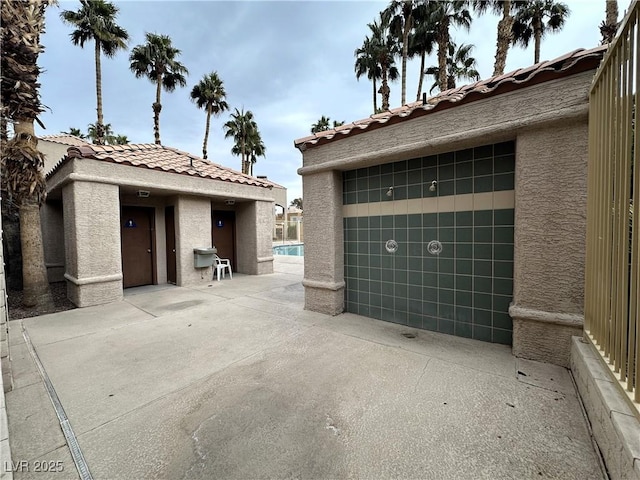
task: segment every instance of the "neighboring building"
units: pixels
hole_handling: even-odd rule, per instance
[[[423,103],[417,102],[296,141],[295,145],[303,154],[302,176],[305,207],[305,309],[333,314],[345,311],[420,328],[513,346],[514,355],[568,366],[571,335],[582,335],[583,315],[588,142],[588,88],[607,47],[576,51],[557,59],[444,92]]]
[[[289,206],[287,210],[287,221],[292,222],[302,222],[303,220],[303,210],[293,206]]]
[[[215,246],[220,257],[230,258],[234,273],[263,274],[273,272],[272,239],[275,200],[286,203],[286,190],[266,180],[257,179],[169,147],[151,144],[104,146],[77,144],[68,148],[64,157],[47,174],[47,201],[42,210],[45,255],[50,281],[67,280],[69,298],[78,306],[88,306],[122,299],[124,288],[141,285],[172,283],[182,286],[207,284],[212,277],[212,267],[197,268],[193,249]],[[48,136],[43,143],[45,149],[58,140]]]

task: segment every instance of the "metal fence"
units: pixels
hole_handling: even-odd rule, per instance
[[[276,221],[273,233],[273,242],[292,243],[304,243],[304,225],[302,221]]]
[[[640,413],[640,210],[638,206],[640,194],[640,135],[636,123],[640,85],[640,73],[638,52],[640,48],[639,27],[640,4],[636,1],[631,6],[593,81],[590,93],[589,126],[589,153],[585,306],[585,333],[599,351],[631,401]]]

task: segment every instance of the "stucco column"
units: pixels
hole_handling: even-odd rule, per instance
[[[176,252],[177,286],[195,286],[205,284],[213,279],[212,267],[200,268],[195,268],[193,248],[211,247],[212,234],[211,213],[211,202],[209,198],[203,197],[181,196],[177,198],[175,208]]]
[[[583,316],[588,145],[588,127],[586,118],[521,133],[517,136],[516,155],[516,183],[514,278],[514,297],[510,312],[513,319],[513,353],[517,356],[569,366],[571,336],[582,334]]]
[[[79,307],[102,304],[123,299],[121,256],[119,187],[117,185],[77,181],[66,185],[63,190],[64,240],[65,247],[66,267],[64,277],[67,281],[67,291],[69,299]]]
[[[238,264],[237,268],[239,272],[249,274],[264,274],[273,273],[273,260],[272,239],[274,223],[274,203],[270,201],[254,201],[237,204],[236,213],[236,242],[237,250],[236,254]]]
[[[305,239],[305,254],[304,258],[305,276],[303,282],[305,289],[305,309],[335,315],[344,311],[344,260],[342,198],[342,174],[338,171],[329,171],[303,176]]]
[[[43,239],[47,239],[43,243],[46,269],[49,282],[60,282],[64,281],[65,265],[65,252],[63,210],[62,202],[47,202],[42,206],[40,211]]]

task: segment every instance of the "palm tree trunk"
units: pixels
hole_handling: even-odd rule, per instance
[[[505,68],[508,50],[513,38],[512,27],[513,27],[514,19],[510,14],[511,6],[511,0],[506,0],[502,2],[503,8],[503,18],[499,21],[497,29],[497,45],[495,59],[493,76],[498,76],[503,74]]]
[[[210,127],[211,107],[210,103],[207,106],[207,111],[206,124],[204,140],[203,145],[203,159],[207,159],[207,146]]]
[[[437,41],[438,45],[438,51],[437,55],[438,59],[438,85],[441,91],[447,90],[447,70],[446,59],[449,43],[448,22],[442,21],[438,26],[438,37]]]
[[[45,265],[39,204],[37,198],[20,198],[19,207],[20,236],[22,257],[23,293],[23,305],[28,308],[34,307],[41,308],[53,308],[53,303]],[[14,127],[16,139],[25,134],[34,149],[36,144],[33,120],[23,120],[15,123]],[[40,168],[40,176],[43,173]]]
[[[105,141],[104,137],[102,96],[101,73],[101,49],[99,41],[96,39],[95,44],[96,87],[97,105],[96,139],[95,143],[98,145],[104,145]]]
[[[607,44],[612,42],[615,37],[617,29],[618,21],[618,7],[617,0],[606,0],[606,14],[605,21],[600,25],[600,29],[602,37],[602,45]]]
[[[534,39],[534,64],[539,63],[540,59],[541,40],[542,32],[541,19],[536,17],[533,21]]]
[[[242,173],[247,174],[248,174],[248,169],[246,164],[245,151],[245,142],[243,137],[241,140],[241,146],[242,166]]]
[[[389,103],[390,89],[388,85],[387,71],[387,67],[383,65],[382,70],[382,84],[379,91],[382,97],[382,111],[389,111]]]
[[[154,128],[155,144],[161,145],[160,136],[160,113],[162,108],[161,103],[161,95],[162,79],[162,75],[158,74],[156,81],[157,86],[156,91],[156,100],[152,107],[154,114]]]
[[[375,76],[372,80],[373,88],[373,102],[374,114],[377,113],[378,108],[377,107],[377,94],[376,83],[376,79]]]
[[[421,52],[421,57],[420,70],[416,101],[420,101],[420,99],[422,92],[424,75],[425,65],[425,57],[426,55],[424,51]]]
[[[406,101],[406,79],[407,69],[408,47],[408,38],[409,34],[410,18],[405,20],[405,27],[403,33],[403,38],[402,61],[402,72],[401,101],[401,105],[405,105]]]

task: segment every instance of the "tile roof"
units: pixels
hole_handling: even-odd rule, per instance
[[[72,135],[64,134],[59,134],[55,135],[48,135],[39,137],[40,140],[44,140],[63,145],[71,146],[75,146],[90,145],[88,141]]]
[[[505,74],[441,92],[435,96],[428,99],[426,103],[421,102],[415,102],[344,125],[295,140],[293,145],[301,151],[314,146],[319,145],[377,128],[456,106],[478,100],[570,75],[597,68],[608,46],[600,46],[588,50],[582,49],[575,50],[553,60],[543,62]]]
[[[161,145],[151,144],[99,145],[86,144],[69,148],[66,155],[47,176],[49,178],[65,163],[73,158],[98,160],[108,162],[179,174],[269,188],[273,187],[272,182],[264,181],[203,159],[194,155]]]

